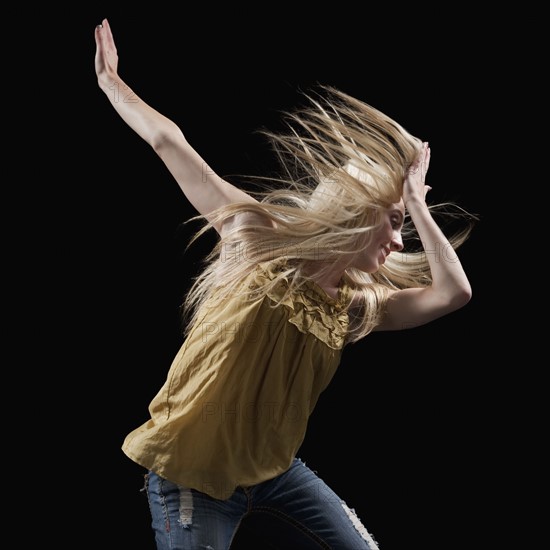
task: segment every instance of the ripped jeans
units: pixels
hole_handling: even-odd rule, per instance
[[[294,459],[290,469],[275,478],[250,487],[240,487],[225,501],[215,499],[203,493],[176,485],[151,472],[145,475],[145,487],[152,518],[152,525],[158,550],[228,550],[234,538],[242,520],[253,514],[262,514],[274,528],[265,532],[271,548],[314,550],[377,550],[378,546],[352,510],[310,469],[299,459]]]

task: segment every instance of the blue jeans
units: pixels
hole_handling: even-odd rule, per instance
[[[217,500],[203,493],[177,485],[164,479],[152,472],[148,472],[145,477],[145,486],[152,518],[152,525],[158,550],[228,550],[242,521],[252,515],[260,514],[274,529],[264,531],[271,548],[318,550],[377,550],[378,546],[354,513],[320,478],[299,459],[295,459],[288,470],[275,478],[250,487],[239,487],[227,501]]]

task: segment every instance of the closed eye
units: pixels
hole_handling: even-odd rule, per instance
[[[403,218],[400,216],[394,216],[392,219],[392,227],[397,230],[401,229],[403,225]]]

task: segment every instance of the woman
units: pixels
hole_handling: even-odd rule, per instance
[[[229,548],[243,518],[260,511],[277,523],[279,532],[288,536],[287,548],[376,549],[377,545],[355,514],[296,454],[305,436],[306,424],[320,395],[333,377],[344,347],[377,330],[397,330],[422,325],[463,307],[471,297],[471,287],[454,249],[468,237],[469,226],[450,240],[439,228],[424,197],[430,188],[424,183],[430,160],[430,148],[380,111],[333,88],[325,87],[302,110],[287,116],[291,131],[286,135],[269,133],[286,174],[278,181],[266,179],[263,193],[246,193],[214,173],[191,146],[178,127],[139,98],[118,75],[118,54],[107,19],[97,26],[95,66],[99,85],[123,120],[155,150],[205,223],[196,237],[213,228],[220,238],[184,301],[188,318],[184,343],[174,359],[166,381],[149,406],[150,420],[127,435],[122,448],[128,457],[146,469],[145,481],[158,549]],[[404,251],[403,236],[419,239],[428,255],[421,249]]]

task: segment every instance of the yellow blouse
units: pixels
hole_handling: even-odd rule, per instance
[[[174,483],[201,491],[219,499],[228,499],[237,486],[250,486],[274,477],[288,469],[304,438],[307,423],[320,395],[332,378],[340,361],[349,322],[346,306],[351,298],[351,288],[343,281],[337,299],[332,298],[314,282],[308,281],[302,290],[274,307],[285,296],[286,284],[283,280],[269,296],[250,302],[238,297],[212,307],[206,306],[173,361],[165,383],[149,406],[150,420],[127,435],[121,448],[130,459]],[[251,289],[274,277],[279,264],[272,262],[259,265],[243,282]]]

